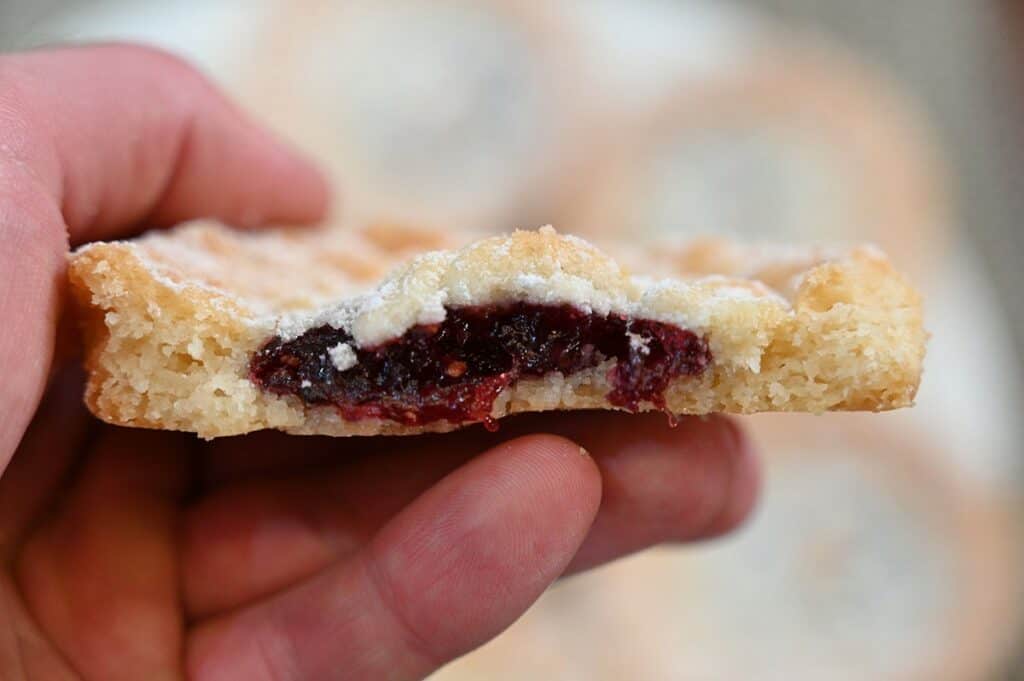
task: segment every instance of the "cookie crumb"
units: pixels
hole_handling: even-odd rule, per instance
[[[328,353],[332,363],[339,372],[343,372],[355,366],[358,362],[357,356],[351,345],[344,343],[340,343],[329,349]]]

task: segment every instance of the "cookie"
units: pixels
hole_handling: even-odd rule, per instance
[[[587,174],[579,174],[574,191],[568,192],[558,221],[563,228],[588,237],[616,235],[633,239],[667,235],[690,237],[710,231],[732,238],[799,243],[872,242],[881,245],[898,265],[920,278],[932,273],[946,251],[952,217],[946,167],[928,121],[912,98],[883,74],[831,42],[810,32],[783,29],[768,22],[748,22],[744,30],[730,31],[733,58],[712,73],[694,69],[667,80],[661,100],[623,119],[595,145]],[[619,135],[618,130],[636,130],[634,135]]]
[[[861,417],[847,416],[823,421],[793,415],[753,420],[754,432],[765,453],[765,499],[749,527],[703,551],[682,553],[660,583],[677,585],[672,594],[650,594],[666,604],[662,630],[675,632],[660,647],[689,651],[678,663],[699,678],[734,679],[788,679],[809,676],[830,680],[897,679],[929,681],[998,678],[1015,648],[1021,613],[1018,599],[1006,595],[1020,593],[1017,528],[1010,509],[976,493],[956,470],[940,465],[952,455],[923,432],[893,430],[885,419],[867,426]]]
[[[242,101],[308,151],[345,191],[345,217],[355,224],[384,219],[450,227],[486,226],[504,232],[519,224],[535,224],[530,215],[547,215],[584,142],[580,122],[579,70],[571,33],[550,4],[509,0],[349,0],[340,3],[317,0],[274,0],[260,30],[260,48],[248,59],[240,94]]]
[[[621,249],[632,272],[586,241],[545,228],[476,240],[455,248],[460,237],[389,224],[354,230],[278,231],[247,235],[213,224],[193,224],[133,241],[89,244],[72,254],[68,273],[85,325],[88,406],[103,420],[124,425],[190,431],[207,438],[272,428],[300,434],[363,435],[448,431],[477,421],[495,428],[497,418],[520,412],[578,409],[662,410],[669,414],[745,413],[769,411],[887,410],[911,405],[920,381],[925,340],[919,296],[874,247],[832,253],[819,249],[750,249],[714,240],[649,252]]]

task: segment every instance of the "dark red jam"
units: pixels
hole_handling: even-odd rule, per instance
[[[510,306],[452,308],[440,324],[415,326],[398,338],[375,347],[355,350],[358,364],[339,372],[331,358],[330,349],[353,340],[347,332],[327,326],[316,328],[289,342],[274,337],[254,357],[250,365],[251,379],[264,390],[281,395],[296,395],[309,404],[335,405],[345,419],[385,418],[410,426],[442,420],[457,423],[481,421],[493,428],[490,416],[495,400],[502,390],[523,377],[540,377],[555,371],[567,376],[596,366],[608,359],[618,360],[607,376],[612,387],[606,398],[614,405],[636,412],[644,401],[665,410],[664,391],[675,377],[700,375],[713,359],[706,340],[690,331],[660,322],[590,314],[568,305],[553,306],[519,303]]]

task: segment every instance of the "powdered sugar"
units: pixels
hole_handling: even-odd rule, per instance
[[[631,331],[627,331],[626,334],[629,340],[630,348],[642,355],[648,355],[650,351],[649,347],[650,339]]]
[[[334,367],[340,372],[346,371],[356,365],[358,361],[356,354],[351,345],[344,343],[340,343],[328,349],[328,354]]]
[[[759,282],[710,275],[688,280],[626,275],[619,266],[580,238],[560,235],[547,226],[534,233],[523,232],[477,242],[460,251],[439,251],[422,254],[394,273],[373,290],[309,312],[284,315],[278,325],[278,335],[287,341],[295,338],[311,328],[327,325],[351,334],[356,348],[372,346],[399,336],[414,325],[441,323],[446,317],[446,308],[495,304],[516,301],[548,305],[569,304],[587,313],[612,314],[669,322],[696,329],[707,327],[709,310],[704,306],[721,301],[755,301],[761,297],[785,304],[784,300]],[[702,299],[702,306],[683,315],[680,311],[680,302]]]

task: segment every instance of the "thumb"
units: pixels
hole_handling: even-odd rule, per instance
[[[215,217],[239,226],[314,221],[322,217],[327,205],[327,185],[315,168],[246,117],[199,72],[172,55],[141,46],[111,44],[29,52],[0,57],[0,152],[0,160],[31,171],[41,198],[58,204],[72,245],[99,238],[121,237],[133,227],[169,224],[200,217]]]
[[[324,215],[328,199],[327,187],[317,170],[246,119],[200,75],[178,59],[150,49],[123,45],[107,45],[0,55],[0,297],[0,373],[7,381],[0,393],[0,474],[19,442],[42,395],[52,358],[64,284],[67,247],[93,239],[123,236],[134,227],[177,222],[189,218],[214,217],[246,227],[269,222],[315,221]]]
[[[421,496],[381,530],[360,554],[271,599],[201,626],[194,635],[186,659],[191,678],[206,681],[241,678],[259,680],[370,679],[418,679],[494,637],[515,621],[565,569],[587,534],[600,503],[601,483],[597,468],[575,443],[552,436],[529,436],[501,445],[463,466]]]

